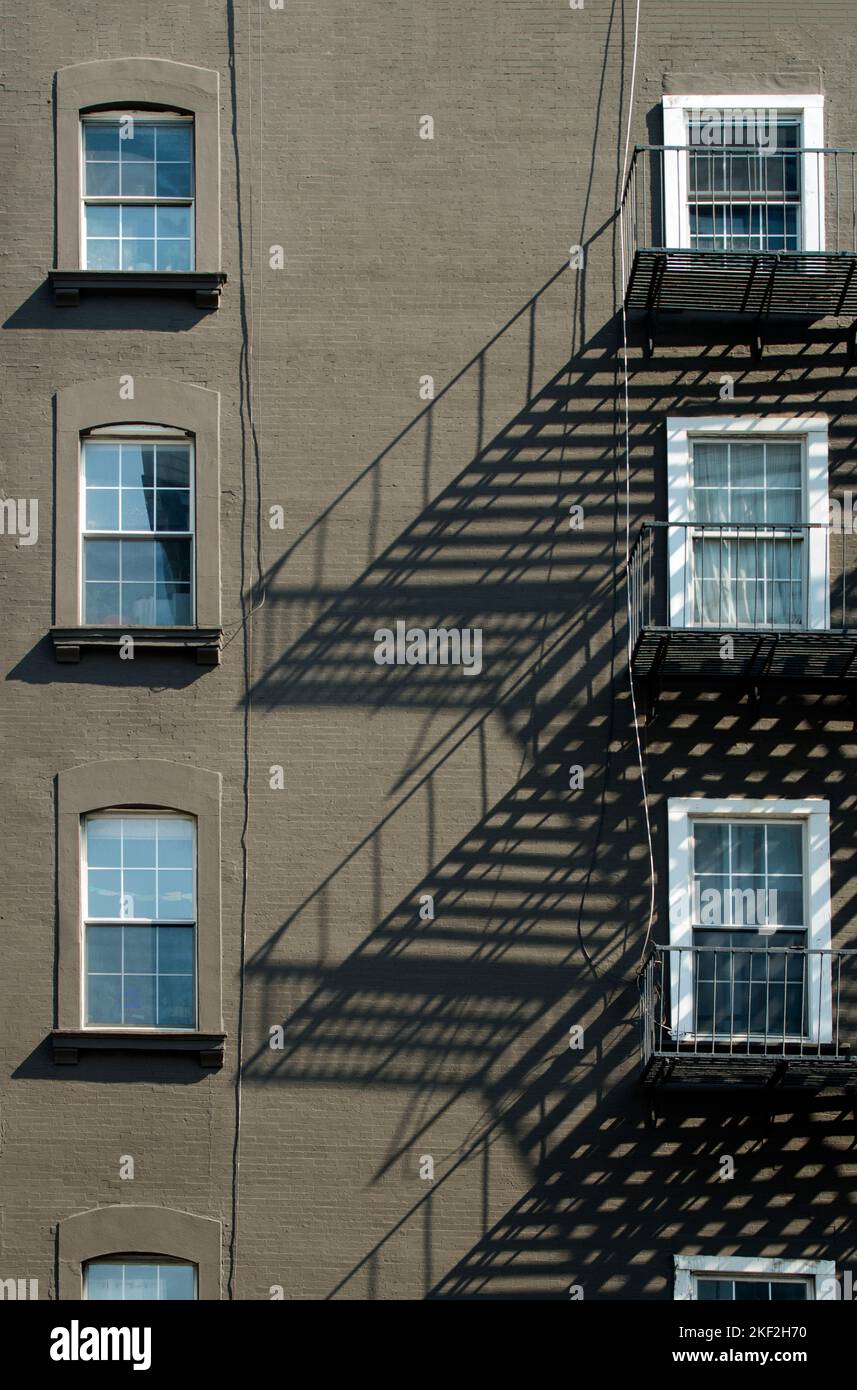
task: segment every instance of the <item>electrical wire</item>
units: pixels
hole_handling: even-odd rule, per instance
[[[655,912],[655,861],[645,768],[632,666],[632,623],[631,590],[629,579],[631,490],[630,395],[628,361],[628,334],[627,313],[623,286],[621,312],[623,355],[623,389],[625,456],[625,563],[628,630],[628,662],[629,684],[637,759],[639,768],[649,863],[650,893],[648,922],[641,955],[641,966],[645,959],[652,932]],[[636,0],[633,52],[620,192],[620,198],[624,196],[627,177],[633,119],[640,30],[641,0]],[[622,268],[626,263],[625,224],[620,205],[619,227]]]

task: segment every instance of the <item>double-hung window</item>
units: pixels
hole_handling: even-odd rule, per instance
[[[671,626],[721,630],[824,630],[830,622],[830,560],[828,501],[828,425],[824,417],[711,417],[670,417],[667,425],[669,611]]]
[[[711,251],[796,251],[801,249],[801,167],[800,163],[801,119],[796,113],[709,111],[691,115],[688,122],[688,223],[691,249]],[[719,139],[719,145],[708,144],[708,136]]]
[[[123,111],[88,115],[81,121],[83,266],[92,270],[143,271],[188,271],[194,269],[194,125],[191,117]]]
[[[132,1301],[188,1301],[197,1299],[197,1271],[193,1264],[157,1256],[123,1257],[88,1261],[84,1267],[84,1299],[89,1300]]]
[[[664,96],[663,101],[664,144],[663,161],[664,244],[669,248],[718,253],[795,253],[825,250],[823,103],[822,95],[781,95],[774,97],[761,95]]]
[[[808,1014],[807,938],[804,871],[804,824],[786,821],[703,818],[691,819],[691,913],[695,967],[694,996],[695,1033],[701,1036],[799,1038],[805,1036]]]
[[[753,1044],[774,1045],[830,1042],[832,1034],[832,974],[830,912],[829,806],[821,801],[676,799],[669,801],[670,1030],[674,1041],[728,1045],[747,1050]]]
[[[193,1029],[196,1025],[196,951],[195,824],[191,818],[177,815],[109,812],[87,816],[83,822],[83,846],[85,1025],[91,1027]]]
[[[803,447],[800,439],[734,439],[726,438],[697,438],[691,441],[691,519],[697,523],[691,534],[692,599],[691,626],[796,628],[806,624],[805,539],[803,523],[802,461]]]
[[[92,431],[81,440],[82,531],[82,622],[100,626],[191,626],[194,621],[194,469],[193,442],[188,436],[153,426],[128,426]]]

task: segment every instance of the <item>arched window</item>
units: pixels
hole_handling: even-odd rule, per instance
[[[57,304],[76,304],[83,291],[191,293],[199,307],[216,309],[224,276],[220,268],[219,73],[189,64],[154,58],[124,58],[91,61],[59,69],[56,76],[57,148],[57,264],[50,274]]]
[[[195,1052],[203,1066],[222,1064],[220,888],[220,774],[165,760],[132,759],[91,763],[64,770],[58,774],[58,1028],[53,1031],[54,1059],[76,1063],[82,1050]]]
[[[79,1212],[60,1221],[57,1228],[58,1298],[62,1300],[219,1300],[221,1284],[221,1222],[215,1219],[165,1207],[120,1204]]]
[[[87,647],[117,647],[129,635],[137,646],[191,649],[202,664],[217,663],[221,645],[219,535],[219,393],[181,382],[119,374],[111,378],[80,383],[56,393],[56,610],[53,640],[58,660],[77,660]]]

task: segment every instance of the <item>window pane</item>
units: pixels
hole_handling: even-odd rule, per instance
[[[126,973],[137,973],[154,974],[156,969],[156,956],[155,935],[159,928],[135,926],[121,929],[124,935],[124,966]],[[120,929],[110,928],[114,933],[118,935]]]
[[[115,205],[88,205],[85,209],[86,235],[90,238],[118,238],[120,225],[119,207]]]
[[[767,826],[767,847],[769,871],[773,873],[791,873],[798,874],[802,872],[802,850],[803,836],[801,826],[778,823]]]
[[[189,488],[190,479],[190,448],[184,445],[159,445],[157,449],[157,482],[159,489],[167,487]]]
[[[728,446],[723,444],[699,441],[693,445],[693,487],[726,487],[728,476]]]
[[[154,559],[156,542],[142,540],[138,541],[121,541],[121,550],[122,576],[123,583],[127,581],[152,581],[154,577]]]
[[[118,123],[98,123],[86,122],[83,127],[85,156],[86,160],[100,160],[119,161],[119,130]]]
[[[116,196],[120,194],[120,163],[109,163],[87,162],[85,166],[85,191],[86,195],[95,197]]]
[[[193,864],[193,825],[191,821],[174,818],[164,818],[159,821],[157,847],[158,863],[161,868],[191,868]]]
[[[155,192],[155,164],[148,162],[129,162],[123,161],[120,167],[121,171],[121,193],[125,196],[153,196]],[[92,168],[98,168],[102,167],[93,164]]]
[[[708,1279],[698,1278],[696,1282],[696,1293],[698,1301],[732,1301],[734,1297],[734,1281],[721,1279]]]
[[[86,248],[86,260],[88,269],[101,270],[116,270],[120,268],[120,244],[118,240],[97,239],[87,238]]]
[[[121,835],[122,823],[119,818],[97,817],[86,821],[86,850],[87,862],[90,867],[119,868],[121,864]]]
[[[119,524],[119,494],[118,489],[88,489],[86,496],[86,527],[90,530],[118,530]]]
[[[193,919],[193,879],[192,872],[188,870],[179,870],[165,869],[158,872],[158,917],[164,919]]]
[[[156,916],[156,875],[154,870],[126,868],[123,873],[123,895],[126,907],[123,916],[139,918],[152,919]]]
[[[192,622],[191,598],[189,585],[164,584],[160,583],[156,586],[155,605],[155,623],[160,626],[189,626]]]
[[[155,450],[153,446],[136,443],[121,444],[121,480],[124,487],[152,488],[155,482],[154,471]]]
[[[122,929],[115,926],[95,926],[89,925],[86,932],[86,970],[90,973],[120,974],[122,961]]]
[[[189,491],[181,489],[158,490],[156,527],[160,531],[186,531],[190,529],[190,498]]]
[[[693,826],[694,846],[694,869],[697,874],[725,873],[728,868],[729,838],[729,826],[722,822],[695,821]]]
[[[122,489],[122,529],[128,531],[138,531],[155,530],[155,525],[154,491],[150,490],[134,489]]]
[[[190,580],[190,540],[166,540],[156,542],[156,575],[159,580],[187,584]]]
[[[87,583],[85,587],[84,604],[84,622],[88,624],[103,625],[114,625],[120,623],[121,611],[120,584],[95,583]]]
[[[153,161],[155,157],[155,130],[152,124],[132,118],[120,123],[120,158],[124,161]]]
[[[735,1284],[735,1301],[768,1301],[770,1290],[769,1282],[762,1280],[737,1280]]]
[[[88,540],[85,545],[85,574],[87,580],[119,580],[119,543],[111,540]]]
[[[194,967],[194,932],[192,927],[170,927],[158,927],[158,948],[159,970],[162,975],[177,974],[192,975]]]
[[[123,823],[123,860],[126,868],[156,868],[156,845],[158,821],[153,817],[127,817]]]
[[[87,975],[86,994],[86,1025],[122,1026],[122,1006],[121,975],[94,975]]]
[[[128,1026],[156,1026],[156,977],[152,975],[135,974],[130,976],[126,974],[123,981],[124,1023]]]
[[[88,868],[88,916],[100,918],[118,918],[120,914],[121,886],[121,872],[117,869]]]
[[[765,871],[765,839],[766,829],[764,824],[734,824],[731,829],[732,839],[732,874],[751,875],[762,875]]]
[[[87,1267],[86,1282],[86,1294],[87,1300],[103,1300],[120,1301],[123,1297],[123,1273],[121,1265],[106,1263],[91,1264]]]
[[[130,271],[150,271],[155,269],[155,240],[122,240],[122,269]]]
[[[181,975],[161,975],[158,980],[158,993],[159,1027],[191,1028],[195,1025],[193,990],[193,977]]]
[[[158,1295],[158,1268],[157,1264],[129,1263],[124,1265],[124,1291],[123,1296],[126,1301],[147,1301],[156,1300]]]
[[[157,126],[157,157],[159,161],[178,162],[190,163],[192,149],[192,125],[188,123],[162,123]]]
[[[153,584],[135,583],[123,583],[121,591],[121,620],[123,624],[146,626],[155,625],[155,597]]]
[[[157,245],[157,269],[167,271],[182,271],[191,269],[191,248],[189,240],[158,240]]]
[[[119,481],[119,445],[86,441],[83,454],[85,477],[88,486],[117,486]]]
[[[186,206],[160,206],[157,210],[157,233],[159,238],[178,238],[187,239],[190,235],[190,208]]]
[[[155,232],[155,207],[147,206],[143,207],[125,206],[122,210],[122,233],[124,238],[154,238]]]
[[[159,163],[157,167],[157,196],[162,197],[189,197],[192,191],[191,168],[190,164],[184,163],[171,163],[163,164]]]
[[[771,1301],[788,1301],[807,1300],[807,1282],[772,1281],[771,1286]]]
[[[159,1267],[159,1296],[160,1300],[181,1301],[195,1300],[195,1270],[192,1265],[174,1264],[164,1264]]]

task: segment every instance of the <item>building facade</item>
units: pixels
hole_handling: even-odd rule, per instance
[[[842,0],[684,3],[616,0],[550,6],[367,0],[363,5],[87,0],[73,7],[23,6],[7,20],[3,523],[4,926],[0,1280],[44,1298],[365,1299],[795,1299],[840,1297],[855,1262],[853,1048],[857,1044],[857,949],[850,883],[857,833],[849,768],[855,761],[854,318],[857,314],[853,12]]]

